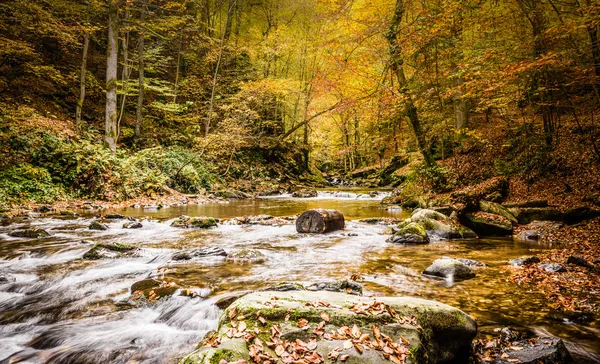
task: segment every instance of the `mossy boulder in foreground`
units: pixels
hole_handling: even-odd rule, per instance
[[[407,297],[384,297],[370,298],[330,292],[307,292],[303,291],[281,292],[253,292],[240,298],[223,311],[217,331],[207,335],[197,350],[183,359],[180,364],[208,364],[241,360],[251,361],[255,358],[261,358],[261,363],[271,358],[272,362],[290,362],[303,359],[307,362],[332,362],[335,358],[348,364],[369,363],[390,363],[390,355],[407,363],[444,363],[464,359],[470,352],[470,345],[477,332],[477,326],[474,320],[462,311],[442,303]]]

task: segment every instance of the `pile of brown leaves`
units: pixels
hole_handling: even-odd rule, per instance
[[[572,265],[566,263],[568,258],[573,255],[579,255],[592,265],[600,258],[600,217],[580,224],[576,226],[567,226],[555,231],[545,233],[541,239],[540,243],[557,243],[563,248],[544,251],[536,255],[544,262],[554,262],[564,264],[567,270],[566,272],[551,273],[541,269],[536,264],[513,270],[512,281],[520,285],[530,285],[534,286],[549,299],[554,308],[573,311],[574,310],[600,311],[600,271]],[[600,268],[597,262],[595,267]]]

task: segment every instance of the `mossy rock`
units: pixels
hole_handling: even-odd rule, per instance
[[[430,242],[427,232],[423,226],[417,223],[408,220],[408,223],[403,223],[399,225],[398,231],[394,233],[391,237],[387,239],[388,242],[398,244],[426,244]]]
[[[501,216],[507,219],[514,225],[518,224],[518,220],[513,213],[503,206],[497,203],[483,200],[479,202],[480,211]]]
[[[519,224],[528,224],[532,222],[537,220],[542,221],[563,221],[565,216],[561,211],[555,208],[551,207],[542,207],[538,208],[512,208],[508,210],[517,218]]]
[[[482,212],[466,214],[464,218],[465,225],[469,226],[474,231],[481,236],[505,236],[512,235],[513,231],[513,226],[510,220],[509,220],[503,216],[499,215]]]
[[[94,221],[89,224],[88,229],[93,230],[104,231],[109,229],[109,227],[105,224],[101,223],[98,221]]]
[[[18,230],[9,232],[8,235],[12,237],[23,238],[37,239],[38,238],[48,237],[51,235],[46,231],[42,229],[34,228],[32,229]]]
[[[247,345],[243,338],[230,337],[226,334],[234,325],[232,320],[238,320],[242,316],[248,332],[254,332],[255,327],[264,332],[257,335],[263,343],[270,341],[270,327],[276,323],[281,333],[281,340],[295,341],[297,339],[307,342],[314,336],[313,329],[322,321],[325,313],[329,320],[324,325],[323,329],[328,333],[341,327],[346,326],[352,328],[355,324],[362,333],[372,335],[373,324],[396,342],[404,338],[407,343],[405,347],[410,350],[407,363],[441,363],[460,360],[470,353],[470,345],[477,332],[477,326],[474,320],[460,310],[438,302],[406,297],[383,297],[371,298],[354,296],[341,293],[297,291],[293,292],[254,292],[239,298],[224,311],[219,321],[219,327],[215,335],[221,340],[218,347],[199,349],[182,360],[180,364],[201,364],[213,363],[215,359],[235,360],[242,359],[250,361]],[[386,364],[390,362],[382,356],[382,352],[374,350],[365,350],[361,353],[353,347],[342,350],[342,353],[351,355],[345,363]],[[342,348],[344,340],[335,339],[329,340],[319,339],[314,350],[324,358],[335,348]],[[388,311],[375,314],[359,314],[351,307],[370,307],[376,301],[398,314],[391,317]],[[305,320],[309,330],[299,327],[298,323]],[[274,352],[265,345],[265,350],[276,357]],[[258,317],[263,317],[264,323],[259,322]]]
[[[409,220],[420,225],[425,229],[430,240],[466,239],[471,238],[477,238],[477,234],[467,227],[461,225],[457,222],[441,213],[432,210],[422,209],[416,209]]]
[[[171,227],[188,228],[192,228],[207,229],[213,227],[217,227],[218,225],[217,220],[211,217],[194,217],[182,216],[171,223]]]
[[[92,260],[105,259],[111,259],[124,257],[129,256],[137,256],[138,248],[132,246],[127,244],[119,243],[97,243],[89,250],[83,255],[84,259]]]
[[[267,257],[261,252],[255,249],[243,249],[236,252],[228,254],[226,260],[235,263],[261,263],[266,261]]]

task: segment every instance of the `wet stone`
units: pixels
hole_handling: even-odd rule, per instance
[[[304,189],[302,190],[296,191],[292,193],[292,197],[301,198],[314,198],[318,196],[318,195],[317,191],[313,190]]]
[[[594,320],[594,313],[587,311],[582,311],[560,310],[556,309],[549,312],[546,317],[552,320],[567,323],[572,323],[572,322],[581,324],[590,322]]]
[[[524,256],[526,257],[522,257],[514,259],[509,261],[509,264],[513,266],[518,267],[524,266],[541,262],[540,258],[536,256]]]
[[[484,267],[488,266],[486,264],[475,260],[463,258],[458,258],[442,257],[445,259],[453,259],[457,260],[465,265],[469,267]]]
[[[128,223],[124,223],[123,226],[124,229],[138,229],[143,228],[143,224],[139,222],[126,222]]]
[[[131,246],[127,244],[115,243],[105,244],[107,243],[97,243],[88,251],[83,255],[84,259],[92,260],[105,259],[112,259],[126,257],[133,257],[138,255],[139,249],[135,247]]]
[[[556,263],[545,263],[541,264],[538,264],[538,268],[539,268],[551,273],[564,272],[566,271],[566,269],[562,264]]]
[[[23,238],[29,238],[34,239],[51,236],[50,235],[46,230],[40,229],[35,228],[33,229],[29,229],[12,231],[7,234],[12,237]]]
[[[344,280],[339,281],[323,282],[318,282],[304,285],[305,289],[309,291],[321,291],[338,292],[356,295],[361,295],[363,291],[363,288],[361,284],[352,281]]]
[[[227,253],[222,248],[218,247],[207,247],[205,248],[197,248],[179,252],[173,255],[171,259],[176,261],[189,260],[196,258],[200,258],[212,256],[221,256],[226,257]]]
[[[445,257],[440,259],[435,260],[423,273],[425,275],[439,277],[447,279],[460,280],[464,280],[469,279],[475,277],[475,275],[470,267],[455,259]]]
[[[91,224],[87,227],[91,230],[105,231],[109,229],[108,225],[101,223],[98,221],[94,221],[90,223]]]
[[[253,249],[244,249],[228,254],[226,260],[236,263],[261,263],[267,260],[267,257],[261,252],[257,250]]]
[[[564,364],[573,362],[572,358],[562,340],[557,338],[540,338],[536,340],[524,340],[515,342],[504,352],[505,356],[496,360],[496,363],[501,364],[517,363],[524,364],[537,364],[541,363],[546,364]]]
[[[196,217],[192,218],[187,216],[182,216],[172,222],[171,225],[172,227],[185,228],[194,228],[205,229],[213,227],[217,227],[217,222],[215,218],[209,217]]]
[[[124,215],[116,213],[112,213],[114,214],[107,214],[105,217],[105,218],[110,219],[125,219],[126,217]]]

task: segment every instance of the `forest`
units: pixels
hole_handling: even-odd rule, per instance
[[[600,26],[600,3],[594,0],[1,0],[0,5],[0,363],[334,363],[600,363]]]

